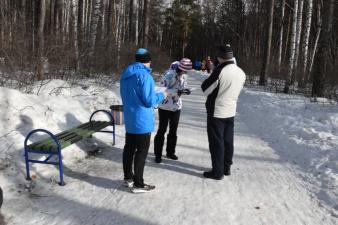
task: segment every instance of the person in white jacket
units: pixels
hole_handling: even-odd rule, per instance
[[[187,90],[186,71],[193,69],[191,60],[187,58],[183,58],[178,64],[176,70],[171,69],[165,72],[163,76],[161,77],[160,86],[167,88],[167,96],[165,100],[158,107],[159,121],[159,125],[157,133],[154,139],[154,145],[155,163],[161,163],[162,159],[162,153],[165,137],[164,137],[169,123],[169,132],[167,136],[166,156],[173,160],[177,160],[178,158],[175,153],[175,151],[177,140],[177,130],[179,122],[182,105],[181,94],[190,94],[189,88]]]
[[[242,69],[238,67],[233,59],[233,52],[230,45],[218,47],[217,57],[219,64],[208,78],[201,85],[202,90],[207,97],[206,104],[205,102],[207,113],[207,129],[209,145],[209,149],[211,154],[212,167],[211,171],[203,172],[204,177],[219,180],[224,178],[224,175],[230,175],[230,167],[232,163],[234,148],[233,139],[234,141],[234,119],[236,111],[238,97],[244,85],[246,77]]]

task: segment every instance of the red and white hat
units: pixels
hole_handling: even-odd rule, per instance
[[[182,58],[179,63],[178,68],[183,71],[187,71],[192,69],[192,63],[190,59],[186,58]]]

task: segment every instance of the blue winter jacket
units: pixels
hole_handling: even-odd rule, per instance
[[[147,67],[141,63],[137,62],[128,66],[123,72],[121,76],[120,83],[120,92],[122,99],[124,112],[126,132],[133,134],[143,134],[151,132],[154,130],[155,120],[154,116],[153,107],[161,103],[164,99],[164,93],[155,93],[155,84],[153,79],[151,75],[151,69]]]

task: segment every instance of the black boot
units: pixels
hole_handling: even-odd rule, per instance
[[[166,149],[167,153],[167,157],[174,160],[178,160],[178,158],[175,154],[175,150],[177,141],[177,136],[171,135],[168,134],[167,137],[167,147]]]
[[[162,159],[161,161],[163,147],[164,141],[164,137],[162,136],[156,135],[154,139],[154,146],[155,162],[157,163],[161,163]]]
[[[230,176],[231,175],[231,171],[230,166],[225,166],[224,169],[224,175],[226,176]]]
[[[222,180],[224,176],[223,175],[219,176],[217,176],[213,173],[212,169],[211,171],[207,171],[203,173],[203,176],[206,178],[217,180]]]

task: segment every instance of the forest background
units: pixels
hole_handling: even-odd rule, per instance
[[[175,0],[171,2],[164,0],[0,0],[0,85],[23,89],[37,80],[56,79],[80,79],[88,77],[112,76],[112,80],[118,80],[121,72],[125,66],[133,61],[135,49],[142,47],[149,48],[153,57],[152,68],[159,73],[167,69],[171,61],[186,57],[200,60],[208,56],[214,59],[217,46],[229,43],[233,48],[238,63],[249,76],[256,77],[257,84],[264,86],[271,85],[272,81],[278,79],[283,87],[283,91],[287,93],[291,90],[304,90],[303,93],[317,97],[337,98],[338,92],[338,68],[337,20],[338,12],[336,0]]]

